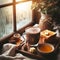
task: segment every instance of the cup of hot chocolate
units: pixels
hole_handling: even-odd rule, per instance
[[[37,44],[39,40],[40,34],[40,28],[38,27],[29,27],[25,29],[26,36],[26,40],[29,44],[34,45],[32,44]]]

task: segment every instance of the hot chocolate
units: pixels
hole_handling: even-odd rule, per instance
[[[25,31],[26,33],[35,34],[39,33],[40,32],[40,28],[36,27],[29,27],[31,28],[27,28]]]
[[[39,41],[40,33],[40,28],[36,27],[28,27],[28,29],[27,27],[25,31],[26,35],[26,39],[27,37],[26,41],[30,44],[35,44]]]

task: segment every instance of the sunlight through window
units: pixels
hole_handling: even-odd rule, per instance
[[[21,3],[16,5],[16,12],[17,24],[17,29],[19,29],[26,25],[32,21],[32,10],[31,9],[32,1],[27,2]]]

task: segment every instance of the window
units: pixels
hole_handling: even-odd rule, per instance
[[[30,1],[28,2],[27,2],[19,4],[16,5],[16,14],[17,26],[17,30],[28,24],[30,21],[31,23],[32,17],[31,5],[31,1]]]
[[[13,20],[13,11],[12,6],[10,6],[6,7],[0,8],[0,37],[2,37],[11,33],[12,31],[13,33],[13,22],[12,24]]]
[[[17,31],[31,22],[32,22],[32,10],[31,9],[32,1],[28,1],[18,0],[0,0],[0,38],[2,38],[9,35],[10,34],[16,31]],[[22,3],[22,1],[23,1],[23,2]]]
[[[10,3],[12,3],[13,0],[0,0],[0,5]]]

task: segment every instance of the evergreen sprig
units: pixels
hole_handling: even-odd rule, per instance
[[[40,2],[37,2],[37,1],[33,3],[32,8],[33,9],[38,10],[36,11],[43,12],[45,14],[52,14],[57,11],[60,10],[59,6],[56,5],[59,3],[59,0],[40,0]]]

